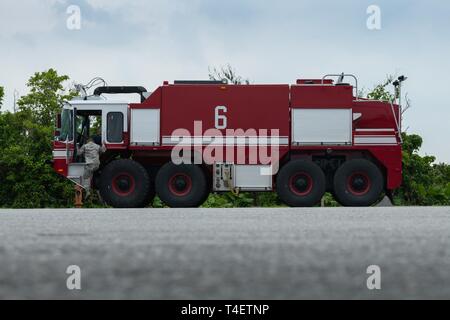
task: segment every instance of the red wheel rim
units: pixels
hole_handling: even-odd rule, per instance
[[[347,180],[347,188],[353,195],[360,196],[364,195],[368,193],[371,187],[371,181],[368,175],[364,172],[355,172],[350,175]]]
[[[312,191],[314,183],[312,178],[308,173],[304,172],[299,172],[292,176],[289,181],[289,187],[291,191],[295,194],[299,196],[303,196],[307,195]]]
[[[127,196],[134,192],[136,186],[134,177],[131,174],[127,173],[120,173],[114,177],[112,181],[112,188],[114,192],[115,193],[121,196]]]
[[[191,177],[183,173],[177,173],[170,178],[168,182],[168,186],[171,193],[175,194],[177,196],[185,196],[189,194],[191,192],[192,188],[192,181]]]

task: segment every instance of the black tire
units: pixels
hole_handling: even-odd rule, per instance
[[[334,187],[334,194],[337,201],[344,206],[360,206],[364,207],[371,206],[377,202],[384,190],[384,178],[382,173],[378,167],[373,163],[364,159],[356,159],[345,162],[336,172],[333,183]]]
[[[310,207],[319,203],[326,191],[326,178],[324,173],[318,165],[310,161],[302,160],[293,160],[284,166],[279,173],[276,180],[276,190],[279,197],[284,203],[292,207]]]
[[[119,160],[116,160],[107,165],[103,170],[100,179],[99,190],[104,201],[109,205],[116,208],[141,208],[147,206],[150,202],[152,197],[150,185],[150,180],[146,170],[142,165],[132,160],[123,159]]]
[[[209,192],[206,175],[200,167],[195,165],[176,165],[170,162],[162,167],[157,174],[155,184],[156,192],[163,202],[170,207],[178,208],[199,207],[207,198]]]

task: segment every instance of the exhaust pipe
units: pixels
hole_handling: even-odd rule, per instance
[[[141,103],[145,101],[146,97],[144,95],[147,91],[144,87],[136,86],[104,86],[102,87],[97,87],[94,92],[94,95],[99,96],[102,94],[139,94],[141,98]]]

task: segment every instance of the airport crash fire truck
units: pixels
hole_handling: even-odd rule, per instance
[[[146,207],[157,194],[166,205],[172,207],[199,207],[211,192],[266,192],[275,191],[284,203],[293,207],[317,206],[326,192],[330,192],[342,206],[371,206],[401,185],[402,173],[401,103],[358,98],[358,82],[356,76],[340,74],[326,76],[320,79],[301,79],[292,85],[232,85],[222,81],[176,81],[172,84],[166,81],[152,93],[141,87],[124,87],[98,86],[91,96],[84,94],[64,104],[58,118],[53,151],[55,171],[80,186],[91,185],[109,206],[121,208]],[[101,156],[101,166],[90,181],[83,181],[86,163],[76,150],[88,141],[94,130],[98,130],[99,140],[107,149]],[[123,103],[105,99],[105,94],[139,94],[141,103]],[[404,77],[395,82],[398,92]]]

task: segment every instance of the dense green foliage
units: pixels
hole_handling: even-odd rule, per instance
[[[408,135],[404,133],[403,136],[404,141],[403,148],[403,182],[402,187],[395,192],[395,200],[396,204],[407,205],[450,205],[450,165],[442,163],[440,164],[434,164],[436,159],[432,156],[421,156],[417,153],[422,145],[422,138],[417,135]]]
[[[57,176],[48,162],[52,157],[52,150],[51,145],[53,134],[53,121],[55,112],[65,96],[61,96],[62,82],[68,79],[67,77],[59,77],[54,69],[41,73],[36,73],[29,81],[30,94],[22,97],[19,102],[20,110],[16,113],[4,112],[0,114],[0,207],[25,208],[58,207],[66,207],[72,205],[73,193],[73,186],[67,181]]]
[[[15,113],[7,112],[0,113],[0,207],[22,208],[71,207],[73,203],[73,185],[56,174],[48,163],[52,156],[51,149],[55,115],[63,100],[70,98],[71,93],[64,93],[64,83],[70,78],[58,74],[54,69],[32,75],[28,83],[29,93],[18,100],[19,111]],[[422,144],[422,140],[420,136],[403,134],[404,144],[404,182],[402,187],[394,193],[396,204],[407,205],[450,205],[450,166],[446,164],[435,164],[435,158],[431,156],[420,156],[418,152]],[[282,205],[275,193],[242,193],[238,194],[229,193],[222,195],[211,195],[203,207],[248,207],[255,206],[270,207]],[[210,79],[226,79],[231,83],[249,83],[239,76],[228,66],[219,70],[214,69]],[[390,99],[394,96],[385,88],[392,81],[389,77],[386,82],[374,88],[367,96],[373,99]],[[336,206],[337,202],[327,193],[323,200],[324,206]],[[102,206],[94,194],[86,205],[92,207]],[[153,205],[157,207],[164,207],[157,197]],[[4,92],[0,86],[0,107]]]

